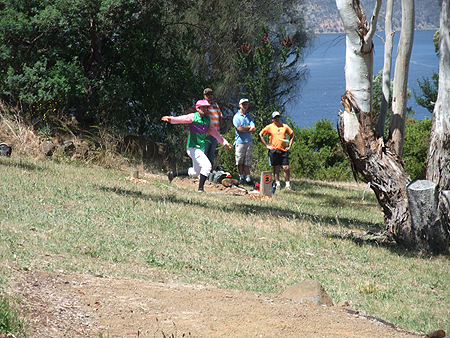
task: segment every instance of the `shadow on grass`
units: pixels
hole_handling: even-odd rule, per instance
[[[339,205],[348,204],[348,201],[360,202],[364,199],[376,200],[376,198],[371,190],[367,191],[364,191],[360,189],[337,187],[334,183],[320,182],[317,183],[313,182],[300,182],[294,186],[296,190],[305,192],[305,195],[312,198],[323,199],[328,203],[332,205]],[[316,188],[333,189],[337,189],[347,191],[354,194],[355,191],[361,194],[360,196],[352,195],[354,196],[349,196],[344,199],[327,194],[325,194],[315,191]],[[366,187],[366,185],[363,186]]]
[[[301,220],[306,220],[314,224],[320,224],[323,226],[337,226],[344,227],[348,229],[345,233],[329,231],[323,233],[323,237],[346,241],[351,241],[359,246],[370,245],[386,249],[398,255],[405,257],[417,257],[430,258],[434,256],[425,253],[419,252],[413,248],[402,245],[390,240],[383,234],[384,228],[380,225],[368,222],[359,221],[355,225],[355,220],[343,217],[334,217],[320,216],[310,213],[299,213],[289,209],[284,209],[274,206],[266,206],[247,203],[247,200],[241,197],[235,197],[240,199],[240,204],[226,204],[215,207],[224,212],[237,213],[244,215],[256,215],[263,214],[273,217],[279,217],[289,219],[295,218]],[[156,202],[168,202],[183,205],[189,204],[196,208],[200,208],[211,209],[211,204],[200,199],[179,197],[174,193],[160,194],[150,195],[137,191],[113,187],[98,186],[99,189],[107,193],[112,193],[137,199],[150,200]],[[363,233],[356,233],[351,230],[357,230],[363,231]],[[449,252],[444,256],[449,257]]]
[[[30,171],[42,171],[46,170],[45,168],[32,163],[23,162],[22,160],[9,159],[3,158],[5,157],[0,157],[0,166],[5,166],[19,168]]]
[[[289,219],[296,218],[294,219],[308,221],[312,223],[319,223],[326,226],[338,226],[350,229],[356,229],[369,232],[374,232],[382,230],[380,226],[371,222],[357,221],[356,224],[354,219],[343,217],[318,215],[311,213],[298,212],[290,209],[282,208],[276,206],[258,205],[247,203],[247,199],[240,197],[235,197],[241,199],[239,204],[234,203],[217,206],[214,206],[224,212],[237,213],[244,215],[259,215],[264,214],[275,218],[279,217]],[[145,194],[140,191],[130,190],[114,187],[98,186],[100,190],[110,193],[157,202],[167,202],[184,205],[188,204],[194,207],[209,209],[212,207],[210,203],[199,199],[185,198],[177,196],[175,193],[170,193],[154,195]]]
[[[393,240],[389,240],[382,232],[375,233],[369,232],[362,234],[358,234],[351,232],[343,234],[341,233],[333,233],[329,232],[322,235],[326,238],[333,238],[339,240],[346,241],[350,241],[359,246],[373,246],[383,248],[388,250],[397,255],[407,258],[415,258],[419,257],[425,259],[430,259],[437,256],[430,253],[424,252],[413,247],[405,245],[398,243]],[[439,255],[439,256],[450,257],[450,252],[447,252]]]

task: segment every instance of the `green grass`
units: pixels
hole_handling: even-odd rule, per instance
[[[411,331],[428,332],[438,329],[450,331],[450,260],[448,256],[422,256],[368,235],[383,231],[383,217],[373,192],[366,192],[362,201],[364,187],[353,184],[293,180],[294,192],[280,190],[270,201],[211,193],[201,194],[169,184],[164,176],[143,184],[125,179],[129,172],[101,168],[14,159],[0,158],[2,181],[0,188],[0,259],[4,264],[27,270],[37,269],[60,273],[78,272],[112,276],[126,276],[154,280],[176,277],[183,282],[210,284],[226,288],[276,293],[309,277],[320,281],[336,305],[345,300],[356,310],[365,315],[378,317]],[[10,270],[0,272],[5,281]]]
[[[17,302],[9,296],[4,293],[0,292],[0,336],[10,334],[14,334],[21,337],[26,336],[27,332],[27,328],[25,319],[21,318],[19,310],[17,308]]]

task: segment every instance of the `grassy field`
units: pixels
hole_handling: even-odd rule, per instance
[[[0,186],[0,290],[7,286],[9,266],[27,270],[39,269],[57,273],[83,272],[99,275],[155,278],[155,272],[165,275],[177,275],[179,280],[187,283],[210,284],[222,287],[276,293],[306,278],[312,278],[321,282],[336,305],[345,300],[363,314],[378,317],[412,331],[428,332],[438,329],[450,331],[450,260],[448,256],[430,257],[410,252],[367,235],[383,231],[383,217],[373,192],[367,191],[362,199],[364,187],[351,183],[333,183],[293,180],[294,191],[279,191],[270,201],[213,193],[200,194],[169,184],[164,176],[149,178],[149,185],[127,180],[129,171],[5,158],[0,158],[1,181]]]

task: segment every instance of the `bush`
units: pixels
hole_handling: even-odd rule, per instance
[[[351,180],[353,176],[347,159],[340,145],[337,131],[333,127],[333,123],[329,120],[323,119],[316,122],[312,128],[306,128],[300,129],[295,126],[292,128],[296,137],[290,154],[291,174],[294,177],[301,177],[320,180],[342,181]]]
[[[406,124],[405,131],[405,136],[403,154],[403,159],[405,164],[404,168],[412,180],[419,179],[426,179],[426,167],[427,155],[429,148],[429,141],[432,124],[432,120],[427,117],[423,120],[408,119]]]
[[[342,181],[351,180],[353,176],[349,167],[349,163],[340,145],[338,135],[331,121],[324,119],[319,121],[311,128],[307,128],[299,129],[297,125],[291,121],[287,123],[294,132],[295,138],[293,145],[290,151],[290,159],[291,177],[296,178],[307,178],[321,180]],[[273,171],[268,162],[268,149],[258,140],[257,131],[253,136],[254,147],[253,154],[253,160],[251,172],[258,177],[261,171]],[[219,148],[218,163],[227,170],[231,170],[237,173],[237,168],[235,164],[235,151],[228,151],[223,147]],[[235,134],[234,127],[224,136],[233,143]]]
[[[218,154],[217,159],[215,165],[219,165],[223,167],[227,171],[231,171],[237,174],[237,167],[235,163],[235,149],[228,150],[227,148],[218,144],[217,148],[218,150]],[[234,144],[235,130],[233,126],[229,132],[223,135],[223,136],[230,144]]]
[[[292,121],[288,121],[288,125],[293,129],[295,137],[290,153],[290,159],[291,177],[296,178],[306,178],[318,180],[337,181],[344,181],[353,180],[353,176],[348,159],[344,153],[340,144],[338,134],[330,120],[323,119],[316,122],[313,127],[300,129]],[[405,164],[405,169],[412,179],[424,179],[426,172],[426,163],[432,119],[426,118],[420,121],[409,119],[406,124],[404,150],[403,157]],[[268,149],[258,140],[257,131],[253,136],[254,147],[251,171],[254,176],[259,177],[261,171],[273,171],[268,164]],[[222,166],[226,170],[237,174],[237,167],[235,163],[235,151],[219,146],[217,164]],[[232,127],[229,132],[224,136],[230,143],[234,143],[235,131]]]

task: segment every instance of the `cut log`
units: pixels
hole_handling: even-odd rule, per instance
[[[407,189],[409,212],[411,224],[411,230],[412,238],[418,247],[432,252],[444,252],[448,246],[448,233],[446,233],[446,227],[443,223],[440,217],[439,194],[436,183],[426,180],[415,180],[408,185]]]

